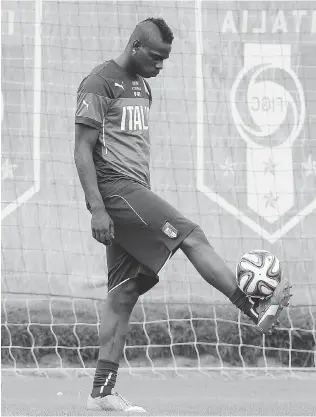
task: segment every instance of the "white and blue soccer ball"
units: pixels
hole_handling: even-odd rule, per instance
[[[277,257],[269,252],[264,250],[252,250],[241,257],[236,266],[236,277],[239,288],[246,294],[252,297],[259,298],[264,298],[272,295],[277,286],[281,282],[282,274],[282,267]]]

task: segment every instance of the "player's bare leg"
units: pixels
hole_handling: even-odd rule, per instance
[[[121,358],[125,343],[131,313],[139,297],[136,280],[129,280],[110,291],[104,304],[102,314],[99,331],[100,337],[100,341],[99,360],[107,360],[116,363],[118,363]]]
[[[225,261],[218,255],[210,244],[201,228],[197,226],[188,237],[184,240],[180,246],[181,249],[194,266],[201,276],[211,285],[217,289],[229,298],[232,296],[238,287],[234,274],[227,265]]]
[[[93,389],[91,395],[88,399],[87,408],[92,410],[145,412],[144,408],[138,407],[133,405],[113,390],[116,380],[119,364],[124,348],[131,313],[139,297],[136,280],[129,280],[110,291],[106,300],[103,308],[100,326],[100,346],[97,366],[93,383]]]
[[[196,227],[192,232],[182,243],[180,247],[202,277],[211,285],[228,297],[232,303],[242,311],[255,322],[263,333],[269,334],[277,322],[279,316],[284,307],[288,305],[291,296],[290,291],[290,287],[287,282],[279,285],[272,297],[264,300],[252,299],[242,292],[239,288],[235,279],[235,275],[229,268],[226,263],[215,251],[208,241],[204,233],[200,227]]]

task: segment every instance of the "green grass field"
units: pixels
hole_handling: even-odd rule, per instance
[[[246,374],[232,375],[231,378],[217,373],[201,373],[189,371],[177,375],[169,373],[161,374],[139,374],[131,375],[124,372],[119,375],[117,389],[123,396],[147,409],[149,415],[182,415],[207,416],[216,415],[225,416],[229,415],[284,416],[316,416],[316,397],[315,393],[316,379],[316,374],[301,373],[290,376],[286,374],[275,376],[258,376],[252,377]],[[79,378],[68,377],[60,378],[50,378],[31,376],[13,376],[5,375],[2,379],[2,416],[77,416],[104,415],[104,413],[90,413],[85,410],[85,404],[87,396],[91,388],[92,378],[88,376]]]

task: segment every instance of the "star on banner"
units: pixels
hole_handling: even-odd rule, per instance
[[[14,179],[14,170],[19,166],[16,164],[10,164],[8,157],[4,162],[1,167],[1,175],[2,179]]]
[[[272,159],[271,156],[268,161],[264,163],[264,172],[265,174],[269,173],[274,176],[275,176],[275,172],[276,164]]]
[[[231,174],[234,176],[235,176],[235,170],[237,163],[232,162],[232,160],[229,160],[231,159],[227,157],[225,160],[224,164],[219,164],[219,166],[224,172],[224,176],[228,176],[226,175]]]
[[[304,171],[304,173],[305,177],[309,177],[310,175],[314,175],[316,178],[316,161],[314,160],[312,160],[312,155],[309,155],[309,156],[306,162],[304,163],[302,163],[302,168]]]
[[[277,202],[279,198],[277,194],[274,193],[270,190],[268,194],[264,195],[264,199],[266,200],[266,207],[271,207],[275,209],[277,208]]]

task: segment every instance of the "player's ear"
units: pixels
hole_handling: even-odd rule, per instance
[[[134,40],[132,47],[133,45],[133,52],[134,50],[136,51],[140,48],[141,44],[139,40]]]

